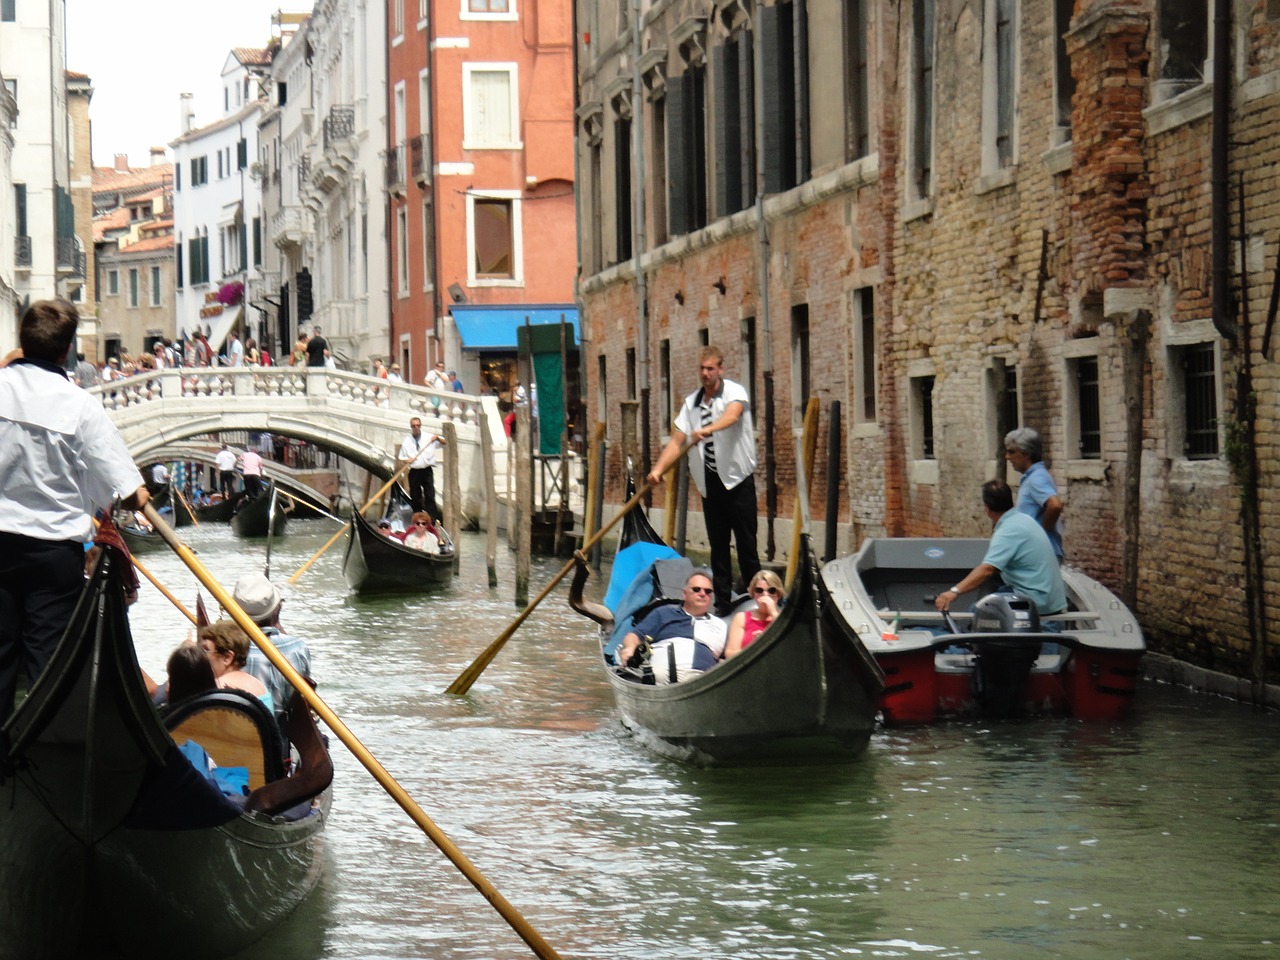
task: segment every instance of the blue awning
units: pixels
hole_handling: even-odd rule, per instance
[[[558,325],[562,318],[568,326],[568,344],[573,347],[577,342],[578,309],[572,305],[541,304],[535,305],[455,305],[450,307],[464,350],[517,350],[517,329],[525,325],[526,317],[531,326]]]

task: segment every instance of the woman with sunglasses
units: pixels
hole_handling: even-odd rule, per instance
[[[429,514],[424,511],[417,511],[412,516],[413,526],[402,541],[406,546],[432,554],[440,554],[440,541],[436,533],[434,525]]]
[[[783,584],[777,574],[769,570],[760,570],[751,580],[747,593],[757,602],[755,608],[735,614],[730,621],[724,655],[725,659],[735,656],[748,646],[776,619],[783,594]]]

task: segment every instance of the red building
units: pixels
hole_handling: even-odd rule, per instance
[[[527,309],[573,303],[576,268],[573,132],[572,0],[388,0],[388,135],[385,182],[390,240],[391,354],[408,382],[419,383],[438,358],[458,374],[467,393],[508,391],[515,372],[515,332]],[[568,317],[576,329],[576,311],[567,306]],[[467,307],[487,308],[467,317]]]

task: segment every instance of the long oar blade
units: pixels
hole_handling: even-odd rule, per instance
[[[516,618],[453,682],[444,692],[459,695],[467,693],[483,671],[531,613],[551,591],[573,568],[576,561],[570,560]],[[612,519],[584,542],[579,551],[585,555],[622,519],[638,504],[654,485],[647,482],[626,503]],[[675,460],[665,468],[664,474],[681,461],[693,444],[689,443],[684,446]]]
[[[559,955],[518,911],[480,872],[427,815],[281,653],[259,627],[244,611],[159,516],[152,506],[147,505],[144,511],[158,532],[219,603],[262,651],[272,664],[394,800],[428,836],[432,841],[494,907],[537,956],[546,960],[559,960]]]

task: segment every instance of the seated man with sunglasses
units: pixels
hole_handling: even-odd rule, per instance
[[[755,641],[758,636],[773,623],[779,613],[779,607],[784,595],[782,582],[778,575],[770,570],[761,570],[750,580],[747,593],[757,602],[754,608],[735,614],[730,621],[728,629],[728,639],[724,655],[725,660],[735,656]]]
[[[624,638],[617,657],[620,664],[629,665],[640,647],[642,638],[646,638],[652,649],[652,662],[655,683],[664,684],[686,680],[714,666],[720,659],[726,644],[726,627],[724,621],[710,613],[714,590],[709,572],[699,569],[688,577],[683,589],[683,600],[680,605],[665,604],[654,609],[633,626]]]

